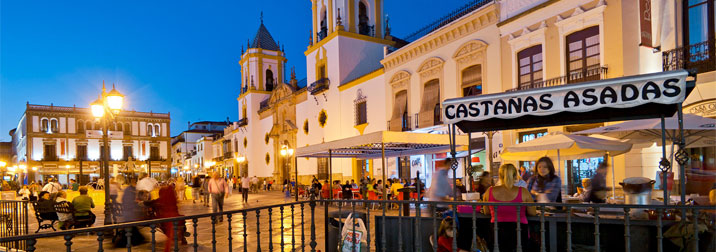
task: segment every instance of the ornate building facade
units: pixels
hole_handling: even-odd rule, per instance
[[[81,172],[84,177],[82,181],[87,182],[89,176],[99,176],[100,157],[105,148],[101,148],[102,144],[102,125],[94,119],[88,108],[68,107],[49,105],[36,105],[28,103],[16,129],[11,131],[13,148],[13,163],[24,166],[27,174],[30,181],[39,180],[44,176],[69,174],[69,178],[77,178]],[[168,173],[171,164],[170,153],[170,113],[122,111],[108,127],[109,137],[110,173],[124,172],[129,163],[133,163],[137,170],[158,173]],[[57,176],[65,184],[67,176]]]

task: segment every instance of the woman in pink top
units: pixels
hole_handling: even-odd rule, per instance
[[[490,187],[483,196],[483,200],[489,202],[508,202],[512,203],[529,202],[534,202],[528,190],[522,187],[516,187],[514,184],[517,178],[517,170],[515,166],[511,164],[503,164],[499,169],[499,177],[500,185]],[[483,208],[485,213],[492,215],[493,231],[489,232],[494,235],[494,225],[498,226],[498,243],[500,251],[516,251],[517,237],[516,233],[517,227],[517,206],[505,206],[497,207],[497,211],[491,206],[488,208]],[[536,215],[536,209],[533,207],[520,207],[520,214],[521,241],[523,249],[527,249],[528,233],[527,220],[526,215]],[[494,244],[494,236],[493,241],[489,242],[490,246]],[[495,218],[496,211],[497,215]]]

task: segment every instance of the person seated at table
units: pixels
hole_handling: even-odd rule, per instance
[[[466,186],[462,183],[462,179],[456,179],[456,187],[459,193],[467,193],[467,191]]]
[[[360,188],[358,186],[353,179],[351,179],[351,187],[352,189],[356,189],[356,190]]]
[[[40,212],[40,217],[45,220],[57,220],[59,219],[57,214],[54,209],[54,203],[55,202],[50,199],[50,193],[46,191],[43,191],[39,193],[39,198],[37,203],[38,209],[43,209],[50,210],[51,208],[51,211],[45,212]]]
[[[488,171],[485,171],[480,175],[478,184],[476,188],[476,192],[480,193],[480,195],[484,195],[487,189],[491,186],[492,186],[492,180]]]
[[[352,198],[352,186],[351,184],[347,179],[345,183],[342,187],[342,198],[347,200]]]
[[[97,217],[92,213],[91,209],[95,207],[95,205],[92,198],[87,195],[89,189],[85,186],[80,186],[79,189],[80,195],[76,197],[71,201],[75,209],[75,217],[79,218],[89,216],[89,226],[93,225]]]
[[[582,178],[581,183],[582,187],[577,187],[577,192],[573,196],[578,198],[583,202],[590,202],[589,199],[591,192],[591,179],[589,178]]]
[[[516,206],[499,206],[496,211],[494,206],[490,206],[486,208],[482,208],[485,214],[491,215],[492,229],[496,224],[498,228],[498,244],[500,251],[515,251],[517,242],[515,233],[517,222],[517,214],[520,215],[521,237],[522,247],[526,249],[528,238],[527,215],[536,215],[536,209],[532,206],[522,206],[518,214]],[[487,202],[496,202],[511,203],[534,202],[528,190],[522,187],[514,186],[517,175],[517,170],[515,166],[511,164],[504,164],[500,166],[498,173],[500,184],[489,188],[482,199]],[[493,242],[489,242],[490,245],[494,244],[494,236]],[[489,233],[494,235],[494,230]]]
[[[71,228],[73,224],[73,217],[72,213],[62,213],[58,212],[57,214],[60,222],[60,229],[64,230],[67,229]],[[58,191],[56,198],[56,203],[67,202],[67,195],[65,191],[61,190],[62,191]]]
[[[329,180],[325,180],[321,190],[321,195],[322,199],[329,199],[331,194],[331,187],[328,181]]]
[[[454,221],[451,217],[447,217],[442,220],[438,230],[438,237],[437,241],[438,245],[437,248],[437,252],[452,252],[452,243],[455,236],[453,232]]]
[[[561,180],[555,173],[554,165],[552,161],[549,157],[541,157],[536,163],[536,174],[531,177],[527,184],[528,184],[527,188],[537,202],[562,202],[561,195]]]
[[[384,186],[382,180],[378,180],[375,185],[374,187],[377,194],[382,195],[384,190]]]
[[[400,198],[400,192],[397,190],[404,188],[404,185],[400,182],[402,182],[402,178],[401,181],[397,181],[391,184],[390,189],[391,192],[394,197],[399,200],[403,200],[401,196]]]

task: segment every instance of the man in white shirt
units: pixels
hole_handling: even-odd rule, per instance
[[[213,173],[211,179],[208,184],[208,190],[211,195],[212,199],[212,212],[214,213],[218,212],[217,209],[221,212],[223,212],[223,206],[224,200],[228,195],[229,188],[227,182],[222,178],[220,178],[219,173]],[[219,216],[219,221],[223,223],[223,215]]]
[[[148,192],[152,192],[156,187],[158,183],[154,178],[149,177],[147,173],[141,173],[140,175],[140,179],[137,183],[136,188],[137,191],[141,191],[143,190]]]
[[[251,187],[253,192],[258,192],[259,180],[256,176],[253,176],[251,179]]]
[[[247,176],[246,176],[241,179],[242,191],[242,195],[243,201],[246,205],[248,202],[248,192],[250,188],[251,183],[251,179]]]
[[[59,191],[61,191],[62,187],[59,183],[55,182],[55,179],[49,177],[48,182],[43,188],[42,191],[45,191],[50,193],[50,195],[51,199],[55,199],[56,196]]]

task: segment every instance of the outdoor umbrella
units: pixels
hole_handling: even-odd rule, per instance
[[[574,133],[583,135],[594,134],[599,134],[618,139],[624,139],[632,143],[655,142],[659,145],[662,137],[661,126],[661,118],[652,119],[634,120],[607,126],[599,127]],[[684,138],[687,147],[698,147],[698,145],[708,144],[710,138],[712,143],[716,133],[716,119],[712,119],[690,114],[683,114],[683,122]],[[678,142],[679,133],[678,122],[678,118],[675,116],[669,118],[665,118],[665,130],[666,140],[672,142]]]
[[[578,135],[568,134],[560,132],[553,132],[545,136],[509,147],[501,154],[502,159],[507,160],[536,160],[542,157],[556,158],[558,163],[558,175],[561,176],[561,158],[568,160],[601,157],[608,153],[611,157],[631,151],[632,144],[618,141]],[[615,185],[613,160],[612,163],[612,173],[613,195]]]

